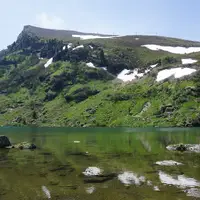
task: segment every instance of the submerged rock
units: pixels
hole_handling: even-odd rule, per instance
[[[4,148],[10,146],[11,146],[11,144],[8,138],[9,137],[4,136],[0,136],[0,148]]]
[[[117,174],[113,173],[103,173],[103,170],[97,167],[89,167],[83,172],[84,178],[84,182],[87,183],[101,183],[111,180],[117,176]]]
[[[179,151],[183,152],[185,151],[196,152],[200,152],[200,144],[173,144],[175,145],[170,145],[166,147],[168,150],[173,151]]]
[[[96,176],[101,174],[102,172],[102,170],[100,168],[96,167],[89,167],[82,173],[86,176]]]
[[[28,142],[23,142],[12,146],[13,148],[22,149],[36,149],[36,145],[33,144]]]

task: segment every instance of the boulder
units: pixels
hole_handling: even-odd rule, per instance
[[[11,146],[11,144],[8,138],[9,137],[4,136],[0,136],[0,148],[4,148],[10,146]]]
[[[20,143],[12,146],[14,147],[12,148],[23,149],[36,149],[36,145],[35,145],[31,143],[25,142]]]

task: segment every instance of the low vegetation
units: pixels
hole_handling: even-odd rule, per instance
[[[179,79],[168,79],[163,82],[156,82],[156,77],[159,70],[177,66],[181,66],[181,60],[186,55],[182,55],[173,54],[161,51],[152,51],[142,47],[141,45],[155,42],[165,45],[200,46],[200,44],[191,42],[162,37],[138,36],[139,40],[135,40],[133,36],[111,39],[81,40],[68,37],[54,39],[47,37],[42,38],[26,27],[15,42],[6,49],[0,53],[0,125],[15,126],[33,125],[36,126],[78,126],[83,127],[94,126],[130,126],[135,127],[158,126],[199,126],[200,122],[200,86],[199,73]],[[142,77],[127,84],[115,77],[124,69],[128,69],[132,70],[137,68],[142,73],[156,63],[158,65]],[[53,63],[45,69],[44,65],[53,56]],[[74,44],[71,48],[63,50],[63,46],[67,46],[70,41]],[[200,58],[200,54],[195,53],[188,56],[196,59]],[[84,47],[73,51],[73,48],[83,43]],[[88,67],[86,63],[93,62],[94,68]],[[199,63],[196,62],[195,67],[198,71]]]

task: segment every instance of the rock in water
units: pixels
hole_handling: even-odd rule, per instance
[[[173,151],[178,151],[182,152],[186,151],[195,152],[199,153],[200,151],[200,144],[173,144],[175,145],[170,145],[166,147],[168,150]]]
[[[4,136],[0,136],[0,148],[4,148],[10,146],[11,146],[11,144],[8,138],[9,137]]]
[[[25,142],[24,142],[14,145],[14,148],[23,149],[36,149],[36,145],[35,145],[31,143]]]

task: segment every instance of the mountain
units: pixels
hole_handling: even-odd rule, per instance
[[[28,25],[24,28],[15,41],[7,49],[0,52],[0,125],[19,126],[25,125],[38,126],[78,126],[82,127],[95,126],[128,126],[135,127],[158,126],[199,126],[200,122],[200,80],[199,76],[200,58],[200,42],[157,36],[146,36],[138,35],[120,36],[92,33],[86,33],[68,30],[57,30],[45,29]]]
[[[46,29],[42,28],[28,25],[26,26],[24,26],[24,28],[22,32],[24,32],[32,34],[38,37],[44,38],[48,38],[50,39],[54,38],[61,39],[67,39],[72,37],[72,35],[92,35],[109,36],[113,36],[111,35],[98,34],[92,33],[86,33],[70,30],[62,30]]]

